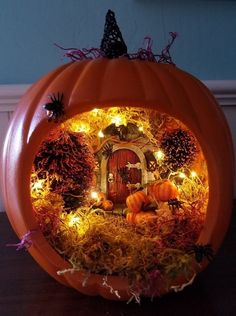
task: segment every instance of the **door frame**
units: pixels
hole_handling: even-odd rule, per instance
[[[129,144],[127,145],[123,145],[125,144],[121,145],[113,145],[113,149],[112,151],[113,153],[118,150],[125,149],[127,149],[134,152],[138,157],[140,161],[141,165],[141,185],[143,185],[147,183],[148,177],[146,160],[144,154],[140,148],[134,145]],[[101,181],[100,185],[101,189],[102,192],[107,193],[107,167],[109,158],[102,157],[101,162]]]

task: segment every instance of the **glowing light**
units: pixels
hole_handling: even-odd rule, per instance
[[[98,200],[98,192],[94,191],[92,191],[91,194],[91,198],[94,200]]]
[[[187,177],[186,176],[183,172],[180,172],[179,175],[179,177],[183,179]]]
[[[37,180],[37,181],[33,183],[31,188],[33,189],[31,190],[41,190],[43,188],[43,184],[44,180]]]
[[[89,133],[90,129],[90,125],[88,123],[80,121],[75,121],[74,123],[73,121],[70,127],[70,130],[74,132]]]
[[[159,150],[155,152],[154,153],[154,157],[158,160],[163,160],[165,155],[164,155],[163,151]]]
[[[69,220],[68,222],[68,226],[71,227],[72,227],[80,222],[80,218],[76,216],[72,216]]]
[[[145,131],[144,130],[143,126],[139,126],[138,130],[141,132]]]
[[[118,115],[116,116],[115,116],[111,119],[111,123],[116,125],[117,127],[121,125],[126,125],[126,120],[125,118]]]
[[[95,108],[91,111],[92,113],[93,114],[96,116],[99,112],[99,109],[98,108]]]
[[[80,123],[78,126],[78,132],[88,133],[90,129],[89,125],[86,123]]]
[[[31,197],[36,198],[40,196],[44,196],[48,193],[48,189],[46,183],[47,182],[43,179],[38,179],[36,180],[31,182],[31,188],[30,186],[31,192]]]
[[[191,171],[190,176],[193,178],[197,177],[197,173],[195,171]]]
[[[101,129],[98,133],[98,137],[103,138],[105,136],[102,130]]]

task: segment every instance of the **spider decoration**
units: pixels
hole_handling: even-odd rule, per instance
[[[190,254],[194,254],[195,256],[196,261],[199,263],[201,263],[205,257],[207,258],[210,263],[212,261],[214,257],[214,253],[211,245],[209,244],[204,245],[200,244],[193,244],[188,247],[188,253]]]
[[[111,158],[112,158],[113,154],[113,144],[108,143],[104,145],[102,150],[102,154],[106,159]]]
[[[118,173],[122,179],[122,183],[127,184],[128,184],[130,180],[130,176],[129,171],[127,167],[122,167],[118,169]]]
[[[168,202],[169,210],[170,208],[172,212],[175,213],[177,209],[178,211],[180,208],[183,209],[182,205],[184,202],[177,200],[179,199],[173,198],[175,199],[169,199]]]
[[[63,99],[63,93],[57,93],[57,95],[53,94],[49,96],[51,102],[47,103],[43,106],[47,113],[49,123],[51,121],[57,122],[64,114],[64,105],[62,101]]]

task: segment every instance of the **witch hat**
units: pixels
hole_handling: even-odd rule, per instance
[[[103,37],[101,43],[100,48],[103,52],[105,56],[105,57],[110,58],[110,59],[119,57],[127,54],[127,47],[124,41],[121,33],[116,21],[114,12],[110,10],[107,11],[106,17]]]

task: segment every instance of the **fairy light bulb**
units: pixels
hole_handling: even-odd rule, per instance
[[[42,185],[43,181],[44,180],[37,180],[34,184],[33,182],[32,189],[33,190],[41,190],[43,187],[43,183]]]
[[[111,123],[116,125],[117,127],[121,125],[126,125],[126,119],[123,117],[119,115],[114,116],[111,120]]]
[[[197,177],[197,173],[195,171],[191,171],[190,176],[193,178]]]
[[[76,216],[72,216],[69,220],[68,222],[68,226],[71,227],[72,227],[80,222],[80,218]]]
[[[31,197],[36,198],[40,195],[41,196],[43,196],[47,194],[48,193],[47,189],[45,185],[45,180],[41,179],[40,179],[36,180],[37,181],[31,183]]]
[[[164,159],[164,154],[162,150],[157,150],[159,151],[154,152],[154,156],[158,161],[159,159],[159,161]]]
[[[80,123],[80,125],[78,127],[78,132],[88,133],[90,128],[89,129],[89,125],[85,123]]]
[[[92,191],[91,194],[91,198],[94,200],[98,200],[98,192],[94,191]]]
[[[186,178],[186,174],[182,172],[180,172],[179,175],[180,178],[182,179]]]
[[[99,112],[99,109],[97,108],[95,108],[91,111],[94,116],[97,116]]]
[[[98,137],[100,138],[104,138],[105,136],[102,130],[101,129],[98,133]]]
[[[143,126],[139,126],[138,129],[140,132],[143,132],[144,130]]]

